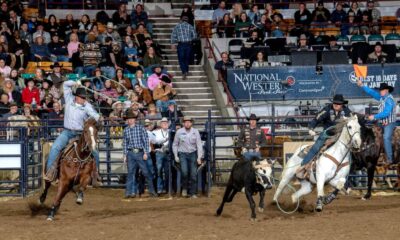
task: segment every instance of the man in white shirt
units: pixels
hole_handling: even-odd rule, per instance
[[[160,128],[153,131],[154,137],[151,143],[153,144],[155,153],[156,160],[157,176],[157,194],[166,193],[167,189],[167,185],[169,177],[169,163],[168,159],[169,153],[169,123],[168,119],[164,117],[160,122]]]

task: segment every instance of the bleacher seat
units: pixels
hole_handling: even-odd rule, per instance
[[[232,59],[240,59],[241,57],[241,48],[243,44],[243,40],[241,39],[233,39],[229,41],[228,46],[228,50],[229,54]]]
[[[379,42],[383,44],[384,43],[384,39],[382,35],[376,34],[372,35],[371,34],[368,38],[368,42],[370,45],[374,45],[378,42]]]
[[[361,42],[366,42],[367,40],[365,36],[361,35],[354,35],[352,36],[351,36],[350,40],[351,44]]]
[[[385,43],[388,44],[394,44],[397,46],[395,47],[400,47],[400,35],[396,33],[389,33],[391,34],[387,34],[385,38]]]
[[[80,79],[86,78],[87,77],[84,73],[83,75],[77,74],[66,74],[66,78],[69,80],[75,80],[73,81]]]
[[[344,35],[341,35],[337,37],[337,44],[342,46],[343,45],[349,45],[349,39],[348,37]]]

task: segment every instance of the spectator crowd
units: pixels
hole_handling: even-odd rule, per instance
[[[58,19],[54,14],[42,19],[36,13],[24,14],[21,6],[2,2],[0,12],[0,114],[4,119],[17,114],[34,114],[42,118],[63,118],[63,97],[62,86],[64,81],[71,77],[78,79],[90,94],[90,100],[95,107],[105,118],[110,117],[112,121],[119,122],[127,111],[133,111],[139,118],[160,119],[164,117],[168,117],[175,112],[175,101],[176,91],[173,87],[173,77],[162,64],[165,57],[163,51],[153,38],[152,24],[149,20],[142,4],[138,3],[129,13],[126,4],[122,3],[110,17],[103,10],[97,14],[96,19],[92,19],[86,14],[82,15],[80,19],[74,19],[73,14],[67,14],[65,19]],[[48,62],[49,69],[38,67],[42,62]]]

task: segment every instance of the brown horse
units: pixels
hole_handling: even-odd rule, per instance
[[[54,200],[53,205],[48,215],[47,220],[52,221],[56,213],[60,206],[62,200],[67,193],[72,189],[77,195],[76,204],[83,204],[83,192],[92,179],[96,170],[96,164],[92,152],[96,149],[96,145],[98,137],[98,129],[96,125],[96,121],[94,119],[90,119],[85,122],[82,134],[79,139],[69,144],[63,151],[59,157],[59,179],[57,193]],[[45,202],[48,190],[52,182],[46,181],[44,190],[39,200],[42,205]]]

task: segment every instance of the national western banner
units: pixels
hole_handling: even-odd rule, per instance
[[[368,96],[355,84],[358,78],[353,65],[324,65],[322,71],[318,74],[315,66],[290,66],[257,68],[253,68],[247,71],[244,69],[228,69],[228,86],[233,96],[236,101],[248,101],[251,99],[255,101],[264,101],[271,100],[275,101],[284,100],[301,100],[324,99],[329,99],[335,94],[342,94],[347,98],[364,98]],[[395,88],[393,95],[398,98],[400,90],[400,84],[397,83],[400,78],[400,64],[388,64],[382,65],[378,64],[376,65],[368,65],[368,71],[365,78],[360,77],[364,84],[372,88],[376,88],[384,81]],[[358,72],[357,75],[365,75]],[[365,69],[362,69],[363,74]]]

